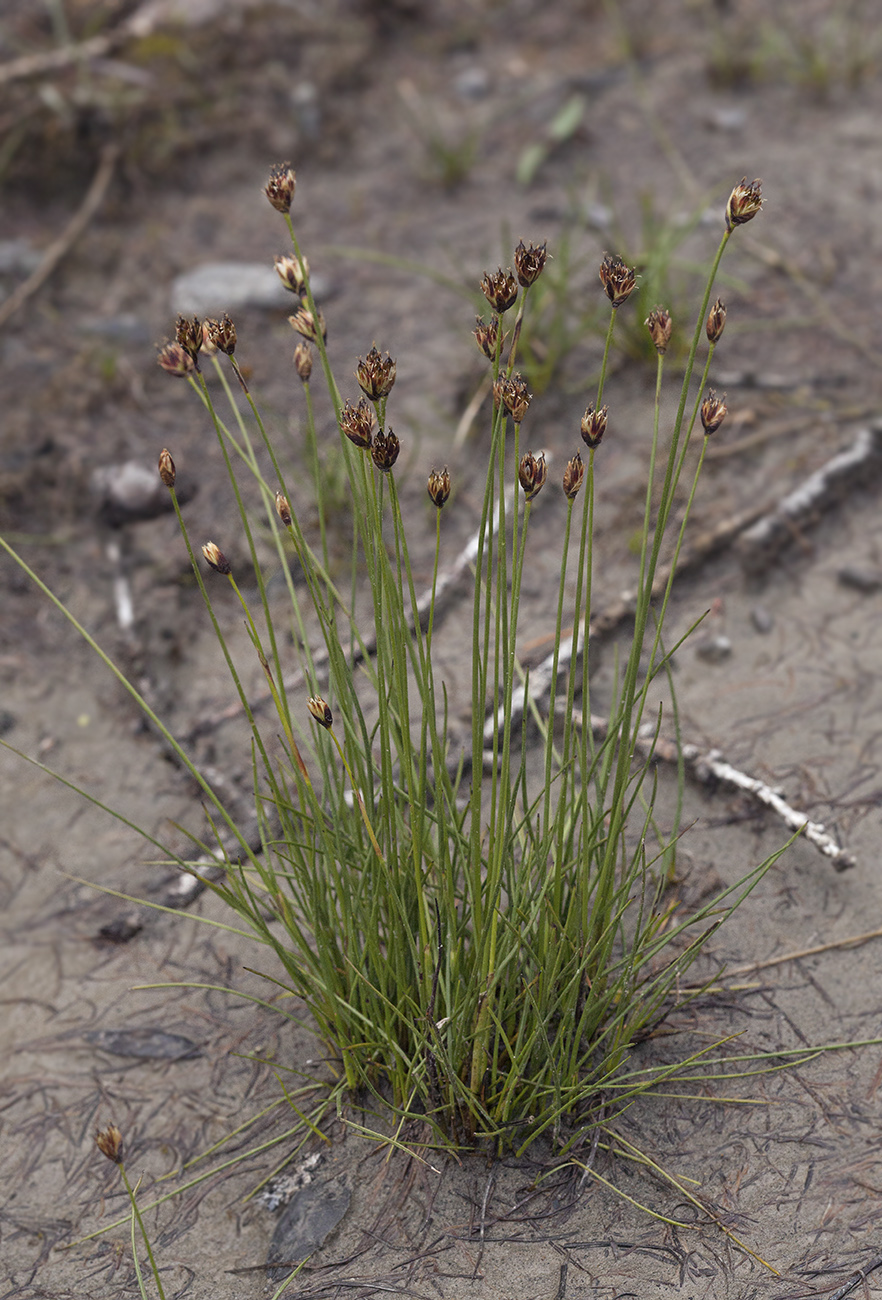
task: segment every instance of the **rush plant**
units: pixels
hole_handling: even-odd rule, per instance
[[[655,602],[651,596],[665,537],[679,550],[708,439],[726,416],[725,402],[706,390],[708,368],[725,326],[725,307],[711,298],[720,260],[737,229],[761,210],[760,184],[741,182],[732,192],[692,334],[673,428],[659,429],[662,381],[672,322],[665,308],[653,308],[645,324],[657,357],[655,417],[645,443],[645,495],[632,640],[596,735],[589,724],[594,507],[609,416],[603,388],[614,330],[635,289],[635,274],[619,257],[605,256],[599,278],[610,308],[603,368],[560,481],[551,483],[544,455],[530,451],[530,391],[517,370],[519,335],[547,257],[545,246],[517,245],[511,270],[488,272],[481,281],[489,312],[474,332],[492,374],[494,397],[474,547],[468,660],[471,727],[468,743],[455,748],[448,722],[448,684],[437,667],[436,647],[445,630],[436,616],[452,475],[434,466],[426,479],[434,520],[433,577],[426,592],[418,590],[409,548],[420,519],[404,519],[396,474],[399,442],[388,421],[396,363],[373,348],[356,366],[360,400],[343,400],[329,361],[324,324],[291,215],[296,179],[287,163],[274,170],[265,191],[291,236],[291,252],[276,264],[298,307],[292,315],[319,521],[326,487],[311,421],[314,359],[333,404],[351,503],[353,582],[343,591],[330,563],[325,531],[307,533],[268,431],[237,362],[234,323],[178,319],[176,338],[159,352],[162,368],[185,380],[213,429],[238,502],[240,534],[193,546],[179,507],[173,454],[163,448],[158,470],[173,502],[197,580],[250,727],[259,843],[245,834],[209,781],[117,668],[98,652],[160,729],[204,792],[212,832],[192,839],[198,854],[223,864],[223,878],[207,882],[266,954],[259,964],[268,979],[304,1001],[337,1071],[337,1097],[370,1097],[393,1118],[385,1134],[418,1120],[428,1144],[524,1149],[541,1135],[570,1151],[663,1078],[697,1069],[695,1058],[655,1069],[634,1064],[632,1046],[677,1005],[685,973],[708,937],[760,881],[772,858],[683,920],[665,900],[672,842],[658,838],[653,771],[637,746],[655,683],[671,658],[662,638],[670,588]],[[517,656],[524,570],[530,558],[532,509],[537,493],[563,490],[566,500],[549,688],[534,692]],[[306,583],[288,582],[285,621],[293,632],[300,670],[293,674],[278,607],[272,608],[241,486],[244,476],[256,480],[281,560],[293,546]],[[239,602],[275,708],[271,726],[259,723],[213,608],[213,589],[228,583]],[[258,594],[249,604],[222,549],[249,548]],[[672,507],[698,427],[703,442],[685,513]],[[223,418],[203,374],[215,366],[226,387],[232,418]],[[246,396],[251,417],[240,414],[226,379],[230,370]],[[200,868],[159,846],[184,871]]]

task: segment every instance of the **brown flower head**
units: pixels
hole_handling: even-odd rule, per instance
[[[599,270],[599,277],[603,287],[614,308],[618,307],[626,301],[636,286],[636,279],[634,271],[628,268],[621,258],[607,253],[604,257]]]
[[[518,295],[518,282],[510,270],[504,271],[499,267],[495,273],[485,273],[481,282],[481,289],[491,307],[501,315],[515,303]]]
[[[103,1130],[96,1130],[95,1141],[98,1148],[105,1157],[116,1164],[121,1165],[123,1161],[123,1138],[120,1130],[114,1124],[110,1124]]]
[[[307,383],[311,375],[313,363],[311,349],[306,341],[301,341],[296,347],[293,357],[294,365],[298,376],[304,384]]]
[[[264,188],[264,192],[272,206],[281,213],[289,213],[296,187],[296,178],[289,162],[273,166],[268,182]]]
[[[308,704],[309,710],[313,718],[323,727],[327,729],[331,728],[333,724],[333,717],[332,712],[329,706],[321,696],[309,697]]]
[[[157,363],[168,373],[177,377],[186,377],[193,374],[197,369],[194,357],[177,342],[167,342],[158,348]]]
[[[371,449],[371,456],[376,467],[384,473],[390,472],[397,460],[400,450],[400,444],[398,438],[391,429],[386,432],[379,431],[374,439]]]
[[[580,490],[584,477],[584,464],[579,453],[569,460],[565,469],[563,477],[563,490],[569,500],[573,500]]]
[[[514,253],[515,270],[520,285],[526,288],[533,284],[540,276],[545,266],[547,258],[547,246],[546,242],[539,246],[535,246],[531,243],[528,249],[521,239]]]
[[[221,320],[210,319],[205,322],[205,331],[211,346],[227,355],[232,355],[235,350],[237,339],[235,325],[226,313]]]
[[[707,396],[701,405],[700,411],[701,421],[707,437],[718,430],[727,414],[727,407],[725,403],[725,394],[719,400],[715,391],[710,389]]]
[[[172,457],[168,449],[162,449],[159,456],[158,466],[158,470],[161,480],[165,486],[171,489],[175,486],[176,472],[175,464]]]
[[[359,386],[370,400],[376,401],[388,396],[395,382],[396,374],[396,363],[388,353],[382,358],[376,347],[372,348],[365,359],[359,359],[356,375]]]
[[[318,338],[318,332],[320,329],[322,339],[326,341],[327,337],[327,327],[321,312],[317,311],[318,319],[318,325],[310,311],[302,308],[293,315],[288,317],[289,322],[296,332],[310,341],[316,342]]]
[[[499,330],[500,320],[499,316],[494,314],[491,318],[489,325],[485,323],[483,317],[476,317],[476,327],[473,333],[479,347],[487,358],[492,361],[495,359],[499,345]]]
[[[656,351],[660,355],[664,355],[670,342],[672,334],[672,320],[669,312],[661,307],[656,307],[651,312],[645,323]]]
[[[727,310],[722,298],[717,298],[710,310],[706,325],[707,338],[711,344],[716,344],[722,336],[726,321]]]
[[[608,407],[604,406],[596,411],[594,404],[589,404],[581,421],[581,435],[588,448],[593,450],[599,446],[606,431],[608,418]]]
[[[277,491],[275,495],[275,503],[278,516],[285,527],[291,526],[292,521],[292,514],[290,504],[288,499],[281,491]]]
[[[305,258],[301,262],[296,256],[290,255],[275,256],[274,263],[275,269],[284,287],[290,291],[302,297],[305,293],[309,272],[308,264]]]
[[[179,314],[176,320],[176,340],[190,355],[195,361],[202,346],[202,328],[200,320],[194,316],[191,320]]]
[[[532,453],[528,451],[521,459],[518,472],[519,480],[527,502],[531,502],[542,488],[547,478],[547,470],[544,453],[535,458]]]
[[[433,469],[428,480],[427,489],[431,500],[439,510],[443,507],[450,495],[451,485],[450,476],[446,466],[440,474]]]
[[[740,183],[733,189],[727,204],[725,217],[727,229],[731,232],[735,225],[745,224],[754,218],[760,210],[763,202],[761,190],[761,179],[756,179],[749,184],[745,176]]]
[[[208,542],[202,546],[202,552],[206,561],[213,570],[223,575],[230,575],[232,571],[230,565],[222,551],[212,542]]]
[[[374,421],[374,414],[373,409],[366,398],[361,398],[357,406],[349,402],[345,403],[340,418],[340,428],[347,438],[357,447],[364,449],[370,448],[372,442]]]
[[[508,411],[517,425],[521,423],[529,407],[532,397],[528,389],[526,381],[520,373],[500,379],[494,386],[494,399],[497,406],[501,403]]]

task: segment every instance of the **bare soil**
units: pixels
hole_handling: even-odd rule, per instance
[[[731,410],[706,467],[692,522],[696,534],[758,504],[773,505],[854,438],[879,411],[880,22],[872,4],[557,0],[240,4],[193,4],[84,62],[1,80],[0,135],[8,145],[0,237],[43,255],[82,201],[108,142],[120,149],[102,206],[48,280],[3,325],[0,505],[3,532],[183,736],[227,708],[233,695],[171,516],[111,528],[89,486],[93,470],[136,460],[151,468],[166,445],[195,491],[185,513],[194,539],[214,538],[236,562],[235,509],[206,419],[187,391],[156,368],[153,342],[171,333],[173,278],[205,261],[267,262],[286,245],[279,218],[260,195],[271,163],[290,158],[297,169],[296,225],[314,274],[323,277],[332,356],[341,376],[375,343],[398,360],[390,420],[404,445],[398,482],[430,555],[425,474],[447,463],[457,490],[445,517],[448,559],[476,527],[481,435],[455,440],[461,412],[485,373],[470,336],[480,273],[508,262],[516,239],[546,241],[569,281],[571,319],[598,308],[597,263],[608,248],[647,266],[664,230],[699,216],[673,253],[668,293],[675,313],[691,310],[734,183],[762,176],[766,209],[734,238],[721,283],[730,318],[710,376]],[[147,1213],[168,1296],[251,1298],[273,1294],[264,1265],[277,1218],[250,1191],[294,1154],[278,1080],[322,1079],[325,1067],[311,1035],[240,995],[268,996],[253,944],[192,918],[225,919],[210,897],[170,916],[94,891],[85,881],[140,898],[163,899],[169,882],[140,837],[9,751],[1,751],[0,1297],[114,1297],[137,1292],[117,1175],[94,1151],[94,1127],[117,1122],[145,1204],[210,1168],[212,1175]],[[541,1184],[542,1161],[392,1161],[341,1122],[313,1175],[352,1194],[348,1213],[285,1294],[444,1297],[790,1297],[829,1294],[879,1255],[882,1188],[879,1106],[882,1052],[877,1046],[825,1055],[807,1066],[639,1103],[621,1119],[622,1134],[703,1198],[704,1218],[650,1170],[597,1153],[595,1168],[612,1186],[559,1173]],[[747,574],[733,546],[677,582],[670,641],[706,612],[733,652],[716,662],[686,644],[675,660],[682,733],[768,781],[847,843],[858,865],[840,874],[805,841],[794,845],[707,951],[707,971],[840,943],[741,978],[747,989],[694,1004],[675,1038],[642,1044],[645,1059],[737,1034],[746,1050],[782,1050],[880,1035],[880,941],[843,942],[878,929],[882,590],[841,579],[846,567],[871,576],[882,564],[878,487],[871,465],[862,480],[797,528],[759,573]],[[203,825],[198,794],[94,653],[8,558],[0,559],[0,727],[6,740],[160,838]],[[606,392],[611,427],[598,456],[597,602],[610,606],[632,582],[655,368],[620,352]],[[692,892],[737,879],[787,838],[781,825],[730,792],[689,788],[680,864]],[[304,478],[302,397],[284,310],[238,312],[239,356],[294,474]],[[603,340],[583,328],[529,414],[534,449],[548,448],[554,478],[574,451]],[[535,663],[549,650],[563,504],[548,490],[535,507],[522,655]],[[192,752],[244,809],[251,777],[247,736],[234,718],[195,737]],[[10,3],[0,23],[3,60],[51,51],[65,41],[31,5]],[[138,6],[70,0],[65,9],[74,37],[115,31]],[[219,605],[249,691],[261,685],[235,610]],[[465,723],[455,605],[441,667]],[[112,591],[120,566],[134,593],[135,635],[121,635]],[[575,95],[584,101],[579,123],[554,142],[550,126]],[[530,184],[517,180],[526,147],[544,147]],[[141,1031],[140,1056],[113,1052],[120,1031]],[[613,636],[602,646],[598,691],[613,662]],[[29,272],[23,261],[3,276],[10,294]],[[248,1120],[252,1125],[214,1154],[204,1154]],[[330,407],[319,408],[324,435],[335,437]],[[872,1272],[856,1294],[882,1294]]]

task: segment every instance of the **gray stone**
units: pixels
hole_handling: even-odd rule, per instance
[[[233,317],[237,310],[249,307],[294,312],[298,307],[297,296],[284,288],[273,266],[261,263],[213,262],[204,264],[177,277],[171,288],[171,307],[173,312],[201,317],[222,315],[225,311]],[[321,301],[326,295],[326,284],[321,277],[313,276],[310,281],[314,296]]]

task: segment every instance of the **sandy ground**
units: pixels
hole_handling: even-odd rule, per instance
[[[477,524],[470,480],[482,440],[453,441],[461,413],[484,373],[471,339],[473,286],[519,239],[543,241],[567,272],[574,315],[598,305],[597,263],[606,249],[647,257],[646,208],[654,230],[708,211],[677,248],[671,286],[674,304],[691,304],[732,183],[762,176],[766,210],[739,234],[723,271],[730,319],[712,376],[731,408],[696,500],[695,534],[756,505],[773,504],[855,439],[878,411],[878,207],[882,186],[878,22],[870,6],[782,5],[773,24],[758,5],[650,4],[526,3],[237,8],[174,40],[193,53],[194,96],[164,162],[155,123],[119,133],[121,155],[101,208],[48,283],[4,325],[0,487],[3,532],[149,694],[177,734],[232,698],[173,520],[165,516],[113,531],[100,521],[88,484],[93,468],[136,459],[151,467],[164,444],[198,489],[186,510],[192,532],[236,553],[228,488],[204,419],[187,392],[156,370],[152,341],[170,333],[174,276],[208,260],[267,261],[285,246],[278,219],[259,194],[271,162],[292,157],[298,172],[297,227],[314,272],[325,279],[331,353],[343,375],[373,343],[398,359],[392,423],[405,446],[400,482],[417,531],[430,523],[423,502],[426,470],[447,462],[458,491],[445,521],[450,558]],[[138,836],[7,751],[2,753],[0,1020],[0,1297],[111,1297],[137,1293],[115,1172],[93,1152],[93,1128],[112,1119],[125,1131],[145,1204],[210,1169],[212,1173],[148,1214],[168,1296],[255,1298],[273,1293],[263,1265],[277,1218],[249,1191],[292,1156],[291,1118],[269,1059],[321,1080],[317,1044],[302,1030],[224,989],[265,997],[254,946],[192,918],[225,919],[204,896],[186,913],[151,913],[80,883],[161,899],[166,878]],[[333,1125],[313,1182],[352,1195],[345,1218],[286,1294],[501,1298],[826,1296],[879,1254],[882,1184],[877,1118],[882,1048],[830,1054],[797,1070],[713,1087],[715,1097],[649,1099],[623,1117],[622,1133],[699,1193],[719,1222],[704,1221],[669,1186],[620,1160],[597,1165],[621,1193],[562,1174],[537,1185],[543,1162],[389,1163],[355,1133]],[[645,1058],[737,1033],[747,1052],[851,1041],[880,1035],[880,942],[843,943],[879,928],[880,590],[868,582],[882,563],[877,484],[871,467],[827,510],[802,521],[758,574],[747,574],[734,546],[687,575],[675,588],[671,639],[713,606],[711,631],[732,641],[731,655],[713,663],[688,644],[676,657],[683,734],[769,781],[847,844],[858,865],[840,874],[806,842],[793,847],[708,949],[708,971],[838,943],[842,946],[759,970],[747,991],[697,1003],[678,1025],[683,1038],[643,1044]],[[0,712],[5,739],[160,837],[200,825],[199,800],[109,673],[6,558],[0,561]],[[610,605],[630,583],[652,397],[652,368],[621,357],[605,395],[612,417],[599,464],[598,603]],[[730,791],[689,788],[681,862],[692,888],[735,880],[785,840],[782,825]],[[84,139],[54,189],[37,159],[19,158],[6,183],[0,235],[43,253],[84,197],[102,143]],[[295,466],[303,414],[284,311],[251,308],[238,315],[239,355]],[[553,385],[534,399],[531,436],[562,465],[572,453],[602,342],[581,330]],[[563,506],[548,494],[536,507],[522,649],[534,663],[547,652]],[[195,752],[243,801],[250,781],[247,739],[235,720],[202,737]],[[113,602],[114,540],[134,595],[136,637],[121,638]],[[115,1030],[163,1031],[146,1044],[179,1059],[116,1055]],[[574,95],[585,101],[579,127],[552,148],[548,126]],[[448,681],[457,682],[460,610],[451,609],[440,663]],[[232,607],[220,606],[251,691],[261,686]],[[142,71],[165,47],[122,45],[113,57]],[[549,146],[531,185],[516,179],[527,145]],[[143,928],[123,945],[101,938],[101,928],[130,916]],[[412,268],[342,254],[345,248],[406,257]],[[602,646],[597,691],[613,663],[611,636]],[[217,988],[133,989],[188,980]],[[448,276],[446,288],[418,273],[419,264]],[[862,589],[841,576],[848,567],[869,577]],[[42,78],[73,97],[61,71]],[[872,1274],[857,1294],[880,1292]]]

